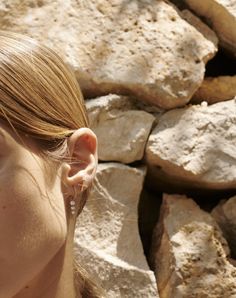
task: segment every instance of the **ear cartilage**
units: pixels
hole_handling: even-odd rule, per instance
[[[73,200],[70,201],[71,213],[74,214],[75,214],[75,207],[76,209],[75,205],[75,201]]]
[[[81,192],[83,192],[86,188],[85,184],[83,183],[81,187]]]

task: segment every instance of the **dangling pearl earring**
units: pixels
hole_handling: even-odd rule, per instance
[[[75,213],[76,205],[75,207],[76,203],[74,198],[77,198],[77,191],[78,191],[75,187],[74,189],[74,194],[73,198],[70,202],[70,204],[71,214],[74,215]],[[81,194],[83,193],[85,189],[87,189],[86,183],[83,181],[81,188]]]
[[[71,200],[70,202],[70,206],[72,215],[75,214],[75,200]]]
[[[71,214],[74,215],[75,213],[76,205],[75,207],[76,203],[75,200],[77,197],[77,190],[75,186],[73,189],[74,190],[74,194],[72,200],[71,199],[70,204]]]

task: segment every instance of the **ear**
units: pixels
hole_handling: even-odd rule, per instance
[[[73,133],[69,138],[68,141],[69,157],[72,161],[66,163],[63,168],[64,174],[63,172],[64,181],[68,187],[81,186],[82,189],[86,189],[91,183],[95,175],[97,166],[97,140],[96,136],[91,129],[87,128],[80,128]]]

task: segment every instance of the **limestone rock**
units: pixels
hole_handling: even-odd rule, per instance
[[[231,258],[228,258],[229,262],[235,267],[236,267],[236,260]]]
[[[218,40],[217,36],[214,31],[209,28],[206,24],[202,22],[200,18],[199,18],[190,11],[187,9],[185,9],[181,11],[181,15],[189,24],[193,26],[208,40],[212,41],[212,43],[216,45],[218,44]]]
[[[199,15],[204,17],[208,20],[211,25],[213,29],[217,34],[219,38],[221,44],[235,56],[236,54],[236,2],[233,0],[206,0],[202,1],[196,0],[184,0],[192,10],[196,12]]]
[[[165,1],[150,1],[96,0],[67,1],[61,0],[52,1],[46,0],[37,1],[27,0],[22,1],[16,0],[2,0],[0,8],[0,28],[24,33],[37,38],[56,50],[74,69],[83,91],[86,97],[93,97],[110,93],[133,94],[143,100],[164,108],[171,108],[184,105],[188,102],[193,94],[200,86],[204,76],[206,62],[213,57],[217,49],[216,45],[206,38],[192,26],[180,17],[178,11]]]
[[[105,163],[99,164],[95,182],[85,207],[78,219],[75,234],[75,252],[78,261],[106,291],[111,298],[118,297],[158,297],[154,273],[150,271],[145,258],[138,230],[137,206],[144,178],[145,172],[145,168],[132,168],[128,166],[116,163]]]
[[[185,9],[188,9],[188,7],[186,3],[185,4],[184,0],[171,0],[171,4],[172,3],[181,11]]]
[[[235,196],[223,201],[215,207],[212,212],[212,215],[215,219],[221,228],[222,232],[223,231],[224,235],[228,242],[231,249],[232,254],[236,257],[236,196]]]
[[[236,95],[236,76],[220,76],[218,77],[206,77],[203,82],[199,89],[196,92],[191,100],[191,103],[199,103],[203,101],[207,101],[210,105],[211,104],[221,101],[229,100],[235,97]]]
[[[236,268],[227,261],[228,248],[226,243],[217,224],[207,212],[201,210],[194,201],[183,196],[177,195],[164,195],[161,213],[161,218],[154,231],[153,237],[152,256],[156,274],[160,298],[192,298],[197,297],[220,298],[231,298],[236,297]]]
[[[159,118],[159,122],[152,132],[149,138],[146,149],[146,160],[150,167],[161,167],[166,174],[171,176],[174,181],[175,178],[184,183],[191,183],[192,186],[219,189],[236,188],[236,153],[235,148],[236,126],[236,99],[218,103],[208,106],[204,101],[201,105],[191,106],[185,108],[169,111]]]
[[[132,100],[128,97],[115,95],[106,96],[86,101],[86,105],[89,117],[91,127],[98,137],[98,159],[104,161],[117,161],[125,163],[130,163],[142,159],[146,143],[154,120],[154,116],[142,110],[137,110]]]

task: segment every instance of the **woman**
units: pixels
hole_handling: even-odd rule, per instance
[[[0,213],[0,298],[57,298],[98,297],[93,293],[91,282],[86,281],[83,273],[75,271],[73,257],[73,238],[76,218],[83,207],[88,189],[91,184],[95,174],[97,163],[97,140],[95,135],[88,127],[88,121],[85,108],[79,86],[72,72],[52,50],[27,37],[19,34],[1,31],[0,36]],[[79,284],[75,287],[75,274]]]

